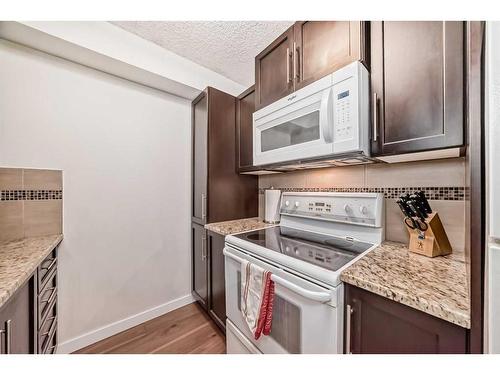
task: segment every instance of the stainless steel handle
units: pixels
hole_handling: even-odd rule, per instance
[[[311,300],[318,302],[329,302],[332,298],[331,292],[322,292],[312,291],[304,288],[293,283],[278,276],[273,274],[271,278],[274,282],[302,296]],[[245,260],[229,252],[224,247],[223,254],[228,257],[231,258],[240,263]]]
[[[206,255],[206,238],[204,235],[202,238],[202,248],[201,255],[202,261],[205,261],[207,256]]]
[[[298,46],[297,47],[296,42],[293,43],[294,55],[294,76],[297,82],[300,80],[300,54]]]
[[[7,320],[5,324],[6,328],[6,350],[6,354],[11,354],[12,336],[12,320],[10,319],[8,320]]]
[[[373,94],[373,104],[372,102],[373,108],[373,141],[377,141],[378,135],[378,99],[377,94],[375,91]]]
[[[203,192],[201,195],[201,209],[202,219],[205,219],[206,217],[206,196]]]
[[[289,84],[291,80],[290,77],[290,51],[289,47],[287,47],[286,52],[286,76],[287,78],[286,83]]]
[[[352,307],[348,304],[347,303],[346,310],[346,353],[348,354],[352,354],[351,347],[351,318],[353,311]]]
[[[2,339],[5,332],[5,330],[1,329],[0,330],[0,354],[2,354],[3,343]]]

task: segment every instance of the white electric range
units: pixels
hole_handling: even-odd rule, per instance
[[[227,236],[225,248],[226,310],[227,318],[226,327],[227,353],[328,353],[343,353],[344,288],[340,278],[341,271],[384,241],[384,204],[383,193],[317,193],[287,192],[282,195],[280,206],[281,220],[279,226]],[[252,262],[271,272],[275,287],[275,295],[271,334],[255,340],[241,315],[241,259]]]

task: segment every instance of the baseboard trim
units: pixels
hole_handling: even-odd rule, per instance
[[[57,348],[57,354],[68,354],[116,334],[169,312],[193,302],[194,302],[194,298],[190,294],[152,308],[113,323],[109,324],[87,333],[59,344]]]

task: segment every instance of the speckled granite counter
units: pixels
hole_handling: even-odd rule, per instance
[[[63,237],[62,235],[51,235],[4,242],[0,242],[0,308],[16,291],[20,287],[24,284],[44,259],[61,241]]]
[[[384,242],[381,246],[372,251],[341,273],[341,280],[345,282],[437,317],[466,328],[470,328],[470,300],[469,296],[465,262],[459,257],[453,254],[443,257],[430,258],[409,252],[405,244],[391,242]]]
[[[223,235],[228,235],[243,232],[255,230],[262,229],[270,227],[275,226],[274,224],[268,224],[264,223],[262,219],[258,217],[254,218],[250,218],[214,223],[204,225],[206,229],[216,233]]]

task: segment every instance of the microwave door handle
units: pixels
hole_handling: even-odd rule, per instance
[[[320,125],[323,136],[325,143],[332,143],[333,115],[333,95],[331,87],[323,94],[320,105]]]
[[[278,276],[273,274],[271,278],[275,283],[280,285],[308,299],[318,302],[329,302],[332,298],[331,293],[327,292],[318,292],[309,290],[297,285]],[[224,247],[223,254],[226,256],[240,263],[244,260],[229,252]]]

